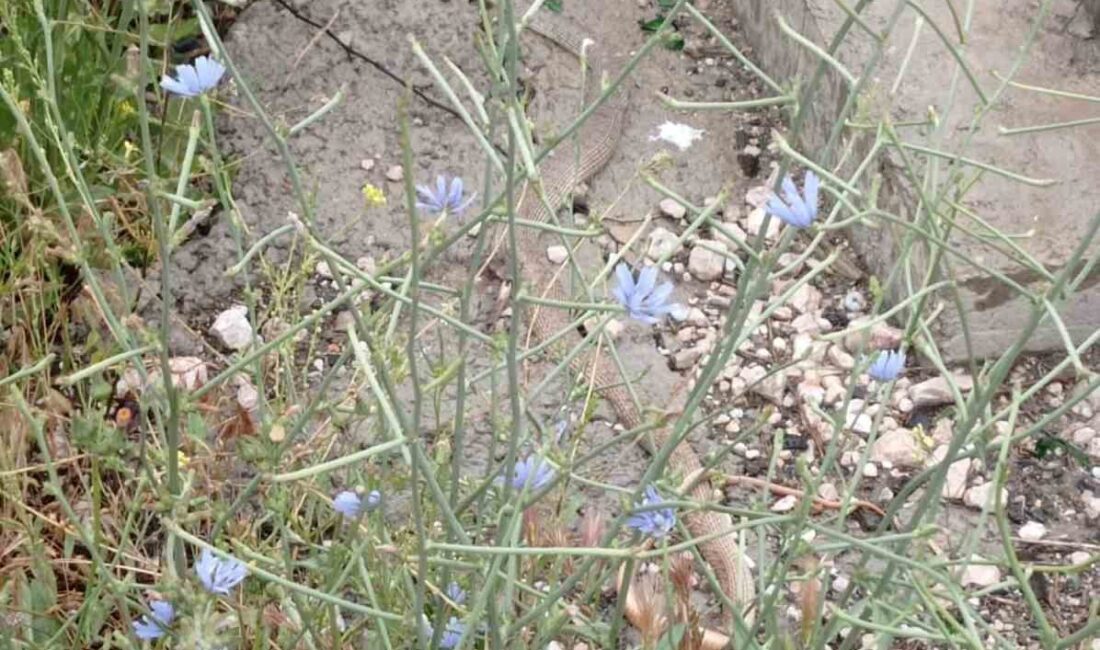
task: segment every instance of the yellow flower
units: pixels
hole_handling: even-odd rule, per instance
[[[117,110],[119,115],[124,118],[127,118],[133,115],[136,111],[132,103],[128,101],[122,101],[117,106]]]
[[[363,185],[362,192],[368,207],[381,206],[386,204],[386,198],[383,190],[369,183]]]
[[[133,143],[128,140],[123,142],[123,146],[124,160],[129,161],[133,155],[137,152],[137,147]]]

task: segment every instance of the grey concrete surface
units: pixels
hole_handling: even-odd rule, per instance
[[[858,78],[874,56],[882,56],[879,65],[861,85],[860,116],[888,115],[896,122],[924,119],[932,106],[944,124],[941,130],[898,127],[903,141],[951,152],[1027,176],[1055,181],[1047,187],[1030,186],[986,172],[961,201],[964,206],[1004,234],[1052,273],[1062,268],[1100,206],[1100,123],[1024,135],[1002,135],[997,127],[1016,128],[1100,117],[1100,105],[1011,87],[1001,94],[976,131],[970,128],[978,98],[929,20],[918,28],[918,13],[901,2],[874,2],[861,15],[872,31],[891,33],[880,53],[869,33],[856,25],[844,37],[837,58]],[[948,241],[956,251],[934,272],[957,283],[957,299],[945,290],[934,301],[945,309],[935,323],[938,344],[949,358],[988,357],[1003,350],[1016,339],[1029,314],[1029,300],[979,266],[990,268],[1033,291],[1042,291],[1047,283],[1021,263],[1009,246],[977,235],[986,229],[971,217],[958,213]],[[806,86],[819,68],[819,60],[780,31],[776,15],[825,49],[846,19],[835,3],[824,0],[755,0],[737,5],[744,35],[757,62],[771,75]],[[1071,0],[1057,0],[1015,77],[1018,82],[1100,97],[1100,41],[1091,36],[1090,14]],[[978,2],[971,16],[959,16],[970,27],[966,44],[959,49],[985,95],[992,97],[1000,84],[997,74],[1009,72],[1034,20],[1039,3]],[[848,94],[842,75],[828,67],[815,97],[800,148],[817,160]],[[1100,328],[1100,267],[1095,265],[1061,313],[1071,338],[1079,342]],[[884,279],[893,269],[906,229],[885,224],[876,230],[854,227],[850,237],[873,273]],[[877,171],[884,185],[879,204],[908,219],[915,219],[918,197],[892,151]],[[959,41],[948,2],[919,3],[948,39]],[[1030,350],[1056,350],[1063,345],[1057,329],[1048,320],[1027,343]],[[939,163],[938,182],[960,172],[973,179],[975,168]],[[870,147],[870,137],[848,130],[843,137],[852,138],[853,159]],[[914,279],[925,272],[931,250],[924,246],[915,258]],[[900,282],[889,287],[894,299],[907,294]],[[939,226],[948,229],[946,210],[940,210]],[[1093,242],[1087,259],[1096,257],[1100,242]],[[909,49],[908,68],[897,82]],[[962,12],[966,3],[952,3]]]

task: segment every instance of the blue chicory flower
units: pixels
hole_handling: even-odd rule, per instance
[[[650,509],[631,515],[627,521],[627,525],[642,534],[655,538],[661,538],[666,536],[674,529],[676,522],[676,516],[673,508]],[[635,507],[644,507],[657,505],[665,502],[652,485],[646,487],[644,499]]]
[[[464,198],[464,184],[462,178],[456,176],[451,179],[449,186],[445,177],[441,175],[436,179],[436,186],[434,190],[425,185],[417,185],[417,192],[419,199],[416,204],[417,208],[433,214],[439,214],[445,212],[454,215],[458,215],[467,208],[476,196],[476,192]]]
[[[900,375],[904,368],[906,360],[906,354],[902,351],[882,351],[872,363],[869,368],[868,373],[872,379],[882,382],[888,382],[894,380]]]
[[[613,291],[614,298],[626,309],[629,316],[648,325],[654,324],[673,310],[676,305],[668,302],[673,288],[672,283],[666,283],[656,286],[658,268],[651,266],[645,268],[640,272],[636,283],[628,264],[620,263],[615,270],[617,284]]]
[[[242,582],[249,572],[245,564],[235,559],[221,559],[208,549],[203,549],[199,560],[195,565],[195,572],[207,591],[214,594],[228,595],[229,591]]]
[[[357,492],[350,490],[345,490],[336,495],[333,500],[333,509],[345,517],[345,519],[355,519],[360,515],[363,509],[363,500]]]
[[[508,479],[514,489],[521,490],[526,486],[533,491],[540,490],[551,482],[555,476],[553,468],[542,458],[535,453],[527,458],[516,463],[510,478],[498,477],[495,483],[502,484]]]
[[[818,191],[820,182],[817,176],[811,171],[806,171],[803,186],[803,192],[800,196],[794,183],[789,176],[783,177],[782,186],[785,201],[774,195],[766,205],[768,211],[788,225],[795,228],[807,228],[816,219],[818,211]]]
[[[381,504],[382,500],[382,496],[379,490],[376,489],[369,492],[366,497],[364,506],[368,512],[377,509]]]
[[[225,71],[225,67],[211,57],[201,56],[195,59],[193,65],[181,65],[176,67],[176,79],[166,75],[162,76],[161,85],[164,90],[183,97],[194,97],[200,95],[217,86]]]
[[[460,620],[455,617],[450,617],[441,637],[440,642],[440,647],[449,650],[456,648],[466,628],[465,624]]]
[[[169,602],[159,600],[148,603],[151,615],[142,615],[139,620],[131,622],[135,635],[142,640],[154,640],[163,636],[174,619],[175,613],[174,607]]]
[[[445,596],[453,602],[459,605],[463,604],[467,598],[467,594],[457,583],[452,581],[445,589]]]

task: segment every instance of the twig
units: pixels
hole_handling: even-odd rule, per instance
[[[317,22],[300,12],[284,0],[274,0],[274,2],[286,10],[295,18],[319,30],[343,49],[348,56],[358,59],[373,67],[387,77],[404,87],[408,86],[416,96],[428,104],[446,112],[459,119],[459,114],[454,110],[429,96],[422,90],[392,71],[384,65],[362,53],[345,42],[334,33],[324,24]]]
[[[795,496],[799,498],[806,498],[806,493],[802,490],[781,485],[762,479],[745,476],[727,476],[725,478],[725,486],[738,485],[746,485],[754,487],[763,487],[769,489],[772,493],[787,496]],[[816,496],[812,497],[814,505],[819,508],[839,509],[843,506],[841,502]],[[879,506],[871,502],[857,499],[853,502],[855,506],[867,509],[882,517],[886,516],[885,511]]]

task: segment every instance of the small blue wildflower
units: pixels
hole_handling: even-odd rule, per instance
[[[381,504],[382,500],[382,496],[379,490],[376,489],[369,492],[365,500],[365,508],[368,512],[377,509]]]
[[[818,208],[818,198],[819,178],[811,171],[807,171],[805,175],[802,196],[798,192],[796,186],[789,176],[783,177],[782,186],[785,201],[776,196],[771,197],[766,206],[768,211],[788,225],[795,228],[806,228],[817,218]]]
[[[628,265],[620,262],[615,271],[617,284],[613,291],[614,298],[625,308],[629,316],[648,325],[655,324],[664,316],[672,311],[675,305],[667,302],[673,288],[672,283],[666,283],[656,286],[657,268],[652,266],[644,268],[640,273],[636,282]]]
[[[333,501],[333,509],[340,513],[346,519],[354,519],[358,517],[363,509],[363,501],[357,492],[350,490],[345,490],[336,495]]]
[[[503,484],[505,480],[509,480],[513,488],[521,490],[526,486],[533,491],[540,490],[551,482],[556,475],[553,469],[542,457],[533,454],[526,459],[519,461],[515,464],[510,480],[503,477],[497,477],[496,484]]]
[[[440,174],[437,179],[434,191],[426,185],[417,185],[417,192],[419,199],[416,204],[417,208],[433,214],[439,214],[445,212],[454,215],[458,215],[467,208],[476,196],[476,192],[464,198],[464,185],[461,177],[453,177],[448,187],[446,178]]]
[[[176,67],[176,79],[166,75],[162,76],[161,85],[164,90],[183,97],[196,97],[217,86],[225,71],[225,67],[214,59],[204,56],[199,56],[192,65],[181,65]]]
[[[676,516],[673,508],[661,508],[663,509],[649,510],[634,514],[628,518],[627,525],[645,535],[655,538],[661,538],[666,536],[674,529],[676,522]],[[645,495],[641,503],[636,504],[637,508],[657,505],[665,502],[653,486],[646,486]]]
[[[466,601],[467,594],[457,583],[452,581],[445,590],[445,596],[456,604],[461,605]]]
[[[451,616],[441,637],[439,647],[444,649],[451,650],[457,647],[466,628],[465,624],[460,620]]]
[[[174,607],[169,602],[159,600],[148,603],[152,615],[143,615],[139,620],[131,622],[135,635],[141,640],[154,640],[163,636],[175,617]]]
[[[228,595],[229,591],[242,582],[249,572],[246,565],[235,559],[221,559],[208,549],[203,549],[199,560],[195,565],[195,572],[205,588],[211,593],[215,594]]]
[[[882,382],[888,382],[897,378],[904,368],[906,360],[905,352],[899,351],[882,351],[869,367],[868,373],[872,379]]]

